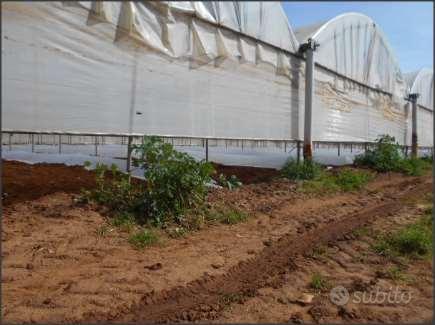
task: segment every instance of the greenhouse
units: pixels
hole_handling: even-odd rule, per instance
[[[371,142],[382,134],[391,134],[400,144],[411,145],[410,127],[411,116],[407,100],[408,86],[385,36],[379,26],[369,17],[356,13],[343,14],[327,22],[293,30],[279,2],[132,2],[79,1],[75,2],[2,2],[3,60],[3,130],[13,132],[48,132],[108,135],[153,135],[199,139],[221,139],[253,141],[300,141],[304,139],[305,86],[305,62],[304,45],[311,40],[321,45],[314,51],[314,90],[312,114],[312,141]],[[422,94],[419,100],[419,145],[432,146],[432,133],[433,73],[419,72],[411,83],[412,90]]]

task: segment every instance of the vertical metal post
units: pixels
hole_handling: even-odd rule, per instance
[[[207,163],[209,160],[209,150],[208,143],[208,139],[205,139],[205,159]]]
[[[95,136],[95,156],[99,155],[98,154],[98,138],[99,137]]]
[[[341,146],[339,142],[338,144],[338,156],[340,156],[341,150]]]
[[[9,145],[8,143],[9,147],[9,150],[12,150],[12,133],[9,133]]]
[[[58,151],[60,155],[61,153],[62,141],[62,137],[60,134],[59,137],[58,142],[59,146]]]
[[[312,122],[312,106],[314,90],[314,51],[318,45],[313,39],[309,39],[307,43],[303,44],[302,48],[304,51],[306,56],[305,91],[305,104],[304,127],[304,145],[303,150],[304,160],[312,160],[312,140],[311,136]]]
[[[35,147],[34,138],[34,134],[31,134],[31,146],[32,154],[34,151]]]
[[[417,113],[418,109],[417,106],[417,102],[418,94],[411,94],[410,93],[409,98],[411,100],[412,106],[412,139],[411,156],[414,158],[418,157],[417,156],[418,145],[417,126]]]
[[[126,170],[129,174],[131,170],[131,162],[132,146],[132,141],[133,137],[132,136],[128,136],[127,153],[127,154]]]
[[[300,151],[301,143],[298,139],[296,142],[297,148],[297,162],[299,165],[300,161]]]

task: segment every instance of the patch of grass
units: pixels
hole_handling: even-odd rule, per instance
[[[327,280],[319,273],[314,273],[311,278],[310,284],[311,288],[315,289],[317,291],[321,291],[326,290],[330,286]]]
[[[308,193],[334,193],[340,191],[346,192],[351,191],[358,190],[364,187],[372,178],[371,174],[365,171],[360,171],[346,168],[341,170],[336,173],[327,172],[323,172],[317,179],[313,180],[305,181],[302,186],[301,191]]]
[[[138,232],[134,234],[129,237],[129,243],[133,245],[135,247],[140,249],[155,244],[159,241],[159,239],[158,235],[154,232],[148,229],[143,229]]]
[[[386,274],[387,278],[394,280],[392,281],[401,282],[406,281],[408,278],[404,273],[402,269],[401,268],[397,266],[394,266],[387,269]]]
[[[432,217],[429,215],[425,215],[418,221],[400,230],[378,238],[376,242],[373,246],[373,249],[379,254],[389,257],[401,256],[415,258],[423,258],[431,256],[432,246]]]
[[[353,233],[356,238],[361,238],[361,237],[369,235],[370,231],[368,227],[362,226],[364,227],[360,227],[354,230]]]
[[[233,225],[247,220],[249,216],[244,212],[239,209],[232,207],[225,207],[221,206],[219,207],[213,207],[209,209],[206,213],[205,219],[210,222],[220,222],[220,223]]]
[[[134,215],[124,212],[122,212],[118,214],[112,219],[111,220],[111,224],[116,227],[119,227],[121,230],[129,232],[133,229],[136,224],[136,220]]]
[[[399,169],[402,172],[408,175],[413,176],[419,176],[423,175],[426,171],[432,168],[432,162],[430,161],[418,158],[412,158],[408,159],[403,159],[400,164]]]
[[[313,258],[317,259],[323,257],[327,255],[327,247],[323,245],[318,245],[320,246],[316,246],[312,251],[310,255]]]
[[[364,171],[359,171],[348,169],[342,169],[335,177],[335,183],[339,186],[342,191],[351,191],[358,190],[365,186],[369,182],[372,177],[368,172]]]
[[[318,178],[323,174],[323,170],[322,166],[312,161],[304,161],[299,163],[293,159],[289,159],[281,170],[282,176],[287,178],[291,180],[313,180]]]

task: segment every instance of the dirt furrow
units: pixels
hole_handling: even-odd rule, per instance
[[[296,255],[305,253],[320,244],[327,244],[340,239],[344,235],[356,228],[366,224],[376,217],[385,217],[399,211],[407,203],[400,201],[405,198],[407,202],[414,196],[420,196],[422,191],[430,191],[432,184],[415,179],[414,182],[404,182],[403,186],[396,188],[396,194],[386,198],[383,203],[374,205],[363,209],[359,212],[310,231],[298,236],[287,234],[263,249],[260,253],[253,258],[239,263],[223,275],[215,276],[205,276],[185,286],[159,292],[152,292],[143,296],[140,303],[131,310],[124,310],[122,314],[115,316],[111,321],[128,322],[137,322],[194,321],[208,319],[214,319],[223,309],[228,304],[243,301],[246,297],[255,295],[257,290],[267,285],[273,287],[282,285],[285,273],[294,269],[293,259]],[[89,315],[91,321],[107,321],[107,318],[101,319],[97,316]]]

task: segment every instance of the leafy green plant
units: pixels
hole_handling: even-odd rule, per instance
[[[387,135],[383,135],[376,140],[375,148],[372,149],[370,148],[363,154],[356,157],[354,161],[356,165],[361,166],[366,166],[374,169],[380,172],[393,171],[398,170],[399,168],[402,157],[400,151],[400,146],[396,142],[394,137]]]
[[[237,188],[241,186],[242,186],[242,182],[234,175],[231,175],[228,179],[224,174],[220,174],[218,178],[218,183],[219,185],[229,189],[230,190]]]
[[[310,160],[304,161],[299,163],[293,159],[289,159],[286,163],[281,170],[281,174],[285,177],[291,180],[313,180],[318,178],[322,175],[323,171],[322,166]]]
[[[158,235],[154,232],[148,229],[143,229],[138,232],[134,234],[129,237],[129,243],[136,247],[137,248],[143,248],[157,243],[159,239]]]
[[[134,146],[134,151],[139,157],[135,162],[135,166],[143,168],[146,182],[146,188],[147,214],[152,217],[157,224],[160,224],[170,217],[177,218],[183,215],[186,210],[204,201],[205,195],[207,190],[206,183],[210,182],[212,173],[214,172],[213,166],[209,163],[204,161],[197,162],[188,154],[176,151],[171,144],[166,143],[156,137],[144,137],[142,144]]]
[[[357,156],[354,161],[355,165],[368,167],[380,172],[395,171],[404,173],[413,176],[419,176],[423,174],[425,170],[431,167],[432,161],[432,157],[424,158],[406,158],[402,155],[399,144],[395,140],[395,138],[388,135],[384,135],[377,139],[376,142],[375,147],[367,150],[364,154]]]

